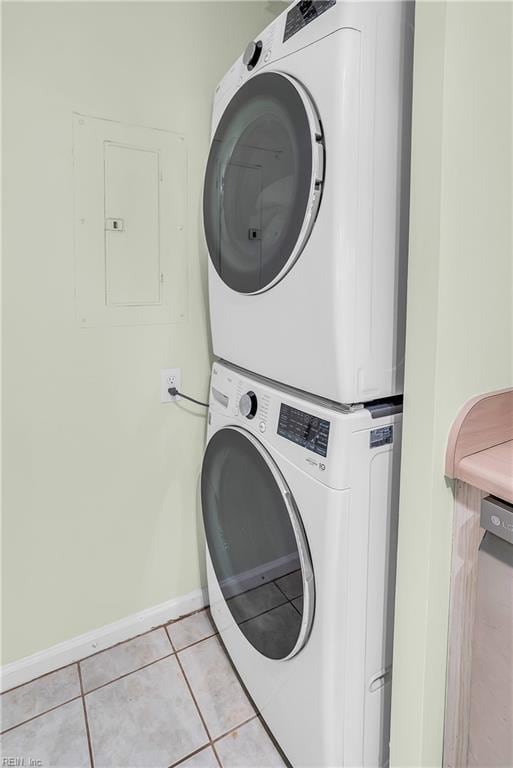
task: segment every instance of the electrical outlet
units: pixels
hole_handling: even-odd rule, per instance
[[[161,402],[166,403],[175,402],[181,399],[179,396],[173,397],[169,394],[168,389],[174,387],[180,390],[181,382],[181,369],[177,368],[171,368],[169,369],[161,369]]]

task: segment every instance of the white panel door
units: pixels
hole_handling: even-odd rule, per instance
[[[74,114],[74,143],[75,231],[77,316],[82,327],[105,325],[132,325],[183,321],[187,309],[187,263],[185,223],[187,190],[185,141],[183,136],[168,131],[130,125]]]
[[[160,303],[160,233],[159,210],[159,152],[145,149],[106,142],[104,148],[105,170],[105,215],[106,296],[107,304],[118,305],[143,305]]]

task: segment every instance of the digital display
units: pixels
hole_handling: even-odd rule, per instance
[[[371,430],[370,435],[370,448],[380,447],[384,445],[391,444],[393,443],[393,425],[389,425],[384,427],[378,428]]]
[[[330,422],[317,417],[282,403],[280,409],[280,411],[277,434],[299,445],[324,457],[327,457],[328,442],[330,426]]]
[[[291,37],[335,4],[336,0],[301,0],[287,13],[283,42],[287,41]]]

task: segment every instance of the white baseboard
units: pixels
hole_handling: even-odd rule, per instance
[[[85,657],[150,630],[155,627],[205,607],[208,603],[207,589],[199,589],[190,593],[142,611],[110,624],[60,643],[49,648],[3,666],[0,671],[0,691],[5,691],[49,672],[77,661]]]

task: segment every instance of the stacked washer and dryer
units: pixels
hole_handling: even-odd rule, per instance
[[[215,91],[211,146],[204,183],[204,226],[209,255],[209,293],[214,362],[212,371],[207,439],[201,481],[210,610],[225,647],[239,675],[286,759],[295,767],[385,766],[388,762],[393,618],[401,430],[408,222],[413,10],[411,2],[346,2],[302,0],[290,6],[244,51]]]

